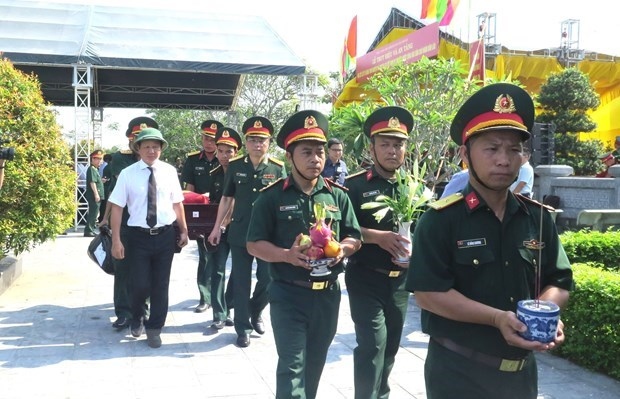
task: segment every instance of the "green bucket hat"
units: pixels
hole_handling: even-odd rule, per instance
[[[163,138],[162,134],[158,129],[152,128],[144,128],[135,139],[132,144],[134,151],[138,152],[139,143],[145,140],[156,140],[161,142],[162,147],[162,151],[166,149],[168,145],[167,141]]]

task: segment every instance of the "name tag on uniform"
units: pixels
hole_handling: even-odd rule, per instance
[[[380,191],[378,190],[372,190],[374,191],[365,192],[361,195],[364,197],[368,197],[375,196],[380,194]]]
[[[196,165],[195,170],[200,171],[204,171],[205,169],[205,167],[203,166],[197,166]]]
[[[285,206],[280,206],[280,208],[279,208],[281,212],[287,211],[296,210],[298,209],[298,205],[283,205]]]
[[[458,240],[457,243],[457,247],[460,249],[482,246],[486,246],[486,238],[475,238],[477,239],[462,240]]]
[[[236,172],[235,176],[238,177],[247,177],[247,174],[245,173],[240,172]]]
[[[339,210],[339,208],[337,206],[329,204],[325,205],[325,207],[326,211],[334,212],[338,212]]]
[[[264,174],[263,177],[263,179],[275,179],[275,174]]]

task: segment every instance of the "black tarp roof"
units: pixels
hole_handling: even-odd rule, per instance
[[[73,65],[82,63],[92,65],[92,78],[91,107],[172,108],[227,110],[233,106],[244,74],[301,75],[306,68],[302,62],[263,18],[255,16],[218,14],[199,10],[195,11],[50,2],[46,1],[0,0],[0,51],[20,70],[38,75],[45,99],[57,106],[74,106]]]

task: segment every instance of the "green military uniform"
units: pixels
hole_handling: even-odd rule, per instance
[[[183,168],[182,177],[182,181],[187,184],[191,184],[195,187],[194,192],[202,194],[209,192],[211,200],[212,199],[210,190],[211,182],[211,171],[218,167],[219,163],[218,159],[214,156],[210,161],[204,151],[196,151],[188,154]],[[196,240],[198,251],[197,284],[200,297],[200,304],[207,304],[212,305],[211,290],[211,267],[208,260],[208,254],[203,240]]]
[[[527,243],[538,242],[541,206],[520,196],[509,194],[503,221],[499,221],[469,184],[462,195],[456,194],[448,198],[457,201],[444,209],[427,211],[416,224],[410,273],[406,288],[411,291],[446,291],[453,288],[469,298],[499,309],[515,311],[518,300],[532,298],[534,294],[534,276],[539,254]],[[473,398],[486,397],[501,397],[499,387],[510,392],[508,397],[523,398],[537,396],[535,358],[525,350],[508,345],[498,329],[490,326],[459,322],[422,310],[422,330],[431,336],[427,358],[427,367],[446,367],[438,358],[449,355],[460,360],[452,364],[461,372],[452,369],[445,375],[438,371],[435,379],[426,384],[434,391],[445,392],[445,397]],[[572,282],[569,262],[558,238],[556,228],[548,211],[542,211],[542,241],[544,245],[542,252],[543,278],[541,286],[553,285],[570,290]],[[480,370],[477,363],[436,345],[432,337],[448,338],[462,346],[499,358],[510,359],[529,359],[522,372],[510,373],[489,369]],[[480,396],[479,390],[468,394],[460,384],[461,379],[469,378],[470,373],[489,376],[488,396]],[[451,380],[451,384],[445,384],[445,379]]]
[[[92,165],[89,165],[86,175],[86,182],[85,195],[88,205],[88,211],[86,225],[84,231],[84,235],[94,235],[99,215],[100,205],[100,201],[104,199],[105,197],[103,182],[97,168]],[[97,150],[90,154],[91,162],[94,157],[102,157],[103,155],[102,150]],[[99,201],[96,201],[94,191],[92,190],[91,183],[95,183],[97,194],[99,197]]]
[[[355,398],[388,398],[390,391],[388,380],[399,347],[410,294],[404,289],[407,270],[392,263],[392,255],[377,244],[364,243],[359,251],[349,258],[345,278],[352,318],[355,324],[357,346],[354,350],[354,376]],[[374,165],[368,170],[357,173],[349,177],[346,183],[357,219],[361,227],[375,230],[399,232],[399,227],[390,210],[381,221],[377,221],[374,215],[377,209],[361,209],[362,204],[375,201],[378,195],[382,195],[397,198],[397,183],[381,176]],[[412,116],[406,109],[399,107],[383,107],[373,112],[368,118],[365,124],[365,133],[370,138],[382,135],[405,140],[412,126]]]
[[[270,268],[272,280],[269,290],[270,314],[278,356],[276,398],[315,398],[328,349],[336,332],[341,294],[337,276],[343,271],[342,262],[331,267],[331,275],[312,277],[309,270],[286,263],[273,263]],[[247,240],[251,242],[266,240],[281,248],[291,248],[297,236],[301,233],[307,234],[311,224],[315,222],[314,204],[324,204],[326,211],[326,223],[331,225],[336,240],[340,241],[348,236],[361,240],[361,233],[350,201],[343,188],[318,176],[315,186],[309,196],[299,189],[291,174],[285,180],[281,180],[262,191],[254,205]],[[311,140],[326,143],[327,119],[316,111],[306,110],[293,115],[283,126],[278,136],[278,145],[284,149],[294,140]]]
[[[286,173],[282,162],[266,156],[261,164],[254,168],[249,156],[244,156],[231,160],[226,174],[223,192],[224,196],[235,198],[231,221],[228,230],[227,240],[231,247],[233,282],[233,299],[235,306],[234,318],[235,328],[238,335],[249,335],[253,329],[249,319],[261,313],[268,303],[267,288],[270,280],[269,275],[269,264],[260,259],[256,259],[257,266],[256,273],[257,282],[255,286],[251,301],[249,300],[251,288],[252,268],[253,257],[246,250],[246,238],[253,205],[261,189],[274,182]]]
[[[217,322],[224,322],[229,317],[229,305],[232,305],[232,298],[225,298],[225,278],[226,264],[230,251],[227,230],[223,230],[220,241],[215,251],[207,253],[207,260],[211,270],[210,274],[211,288],[211,301],[213,312],[214,327]],[[219,203],[221,199],[223,191],[225,173],[223,166],[219,165],[210,171],[210,185],[208,189],[210,196],[211,203]],[[227,127],[220,127],[215,134],[215,139],[216,145],[226,145],[235,148],[237,151],[242,144],[241,138],[235,130]],[[232,295],[232,291],[226,293]],[[219,228],[218,225],[213,228]]]
[[[113,258],[115,270],[114,279],[114,303],[115,313],[118,318],[132,319],[130,287],[131,282],[130,273],[130,265],[126,259],[119,259]],[[113,154],[110,164],[112,177],[110,187],[110,193],[111,193],[122,170],[138,161],[140,157],[130,150],[120,150]],[[126,133],[126,137],[131,138],[135,135],[139,134],[142,128],[149,127],[158,128],[158,124],[150,118],[146,117],[138,117],[130,120]],[[129,215],[126,206],[123,211],[120,234],[123,245],[126,246],[127,222]]]
[[[554,221],[541,204],[506,190],[505,210],[501,220],[470,184],[461,193],[454,194],[432,204],[419,220],[415,228],[412,255],[406,289],[417,292],[446,292],[453,289],[470,299],[497,309],[515,312],[518,301],[536,297],[536,269],[541,268],[541,279],[539,287],[555,286],[568,291],[572,286],[572,274],[568,260],[559,239]],[[464,322],[446,318],[423,309],[421,319],[423,331],[431,336],[425,366],[427,397],[440,399],[455,398],[533,399],[537,397],[537,374],[535,358],[531,352],[508,344],[499,330],[494,326]],[[463,105],[455,117],[451,130],[452,139],[459,145],[466,143],[468,152],[471,143],[467,141],[471,136],[491,130],[519,133],[523,141],[527,138],[533,123],[534,109],[532,101],[528,94],[516,86],[508,84],[494,84],[482,88]],[[476,159],[470,159],[470,178],[483,185],[476,172]],[[476,153],[486,155],[489,151]]]
[[[181,173],[182,187],[184,183],[194,185],[194,192],[201,194],[209,192],[211,183],[211,177],[210,172],[218,166],[219,162],[214,153],[212,159],[209,159],[207,153],[203,150],[187,154],[186,160]],[[209,256],[205,245],[204,240],[196,240],[198,251],[197,283],[200,299],[196,311],[201,311],[205,305],[211,305],[212,301],[211,296],[211,283],[212,267],[209,263]],[[211,120],[206,120],[200,125],[202,135],[208,137],[215,139],[216,130],[223,126],[219,121]]]
[[[345,277],[351,311],[351,316],[355,324],[356,337],[358,345],[354,351],[354,363],[355,397],[380,398],[389,396],[388,378],[395,361],[395,357],[398,350],[407,309],[409,294],[404,288],[407,270],[399,267],[392,262],[392,256],[376,244],[365,244],[350,258]],[[347,181],[350,198],[360,226],[372,229],[398,232],[398,225],[391,220],[390,213],[378,223],[373,215],[377,209],[361,210],[361,204],[375,200],[378,195],[395,196],[395,185],[379,175],[374,168],[352,175]]]

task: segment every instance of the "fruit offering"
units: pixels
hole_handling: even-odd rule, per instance
[[[333,258],[337,257],[341,249],[340,244],[334,239],[330,224],[329,226],[325,221],[326,213],[325,204],[315,203],[314,208],[316,222],[309,228],[309,235],[302,235],[299,245],[312,244],[304,253],[309,256],[311,260],[317,260],[327,258]]]

